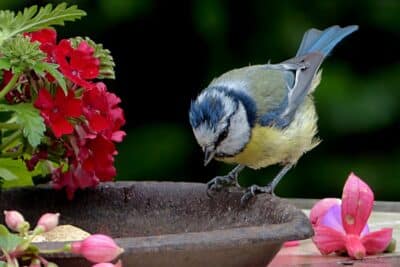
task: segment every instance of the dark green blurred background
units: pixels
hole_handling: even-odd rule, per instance
[[[196,181],[205,182],[214,176],[225,174],[231,167],[215,161],[204,169],[201,150],[196,144],[189,125],[187,112],[191,101],[213,78],[230,69],[252,64],[260,64],[270,59],[274,63],[287,59],[295,54],[303,34],[308,28],[315,27],[320,29],[336,24],[343,25],[360,24],[360,30],[340,44],[325,62],[322,82],[315,94],[316,104],[319,115],[320,136],[323,141],[317,148],[305,155],[277,188],[277,195],[291,197],[315,197],[339,196],[348,173],[353,171],[369,183],[375,192],[376,198],[382,200],[400,200],[400,4],[399,0],[329,1],[220,1],[206,0],[184,1],[146,0],[83,0],[66,2],[77,4],[89,14],[83,20],[58,28],[60,37],[89,36],[112,51],[117,65],[115,81],[106,81],[110,89],[121,97],[128,122],[125,128],[129,135],[120,146],[117,159],[118,179]],[[274,176],[279,168],[270,167],[259,171],[245,170],[240,177],[241,183],[247,185],[254,183],[265,184]],[[58,1],[30,1],[0,0],[0,8],[18,10],[24,6]]]

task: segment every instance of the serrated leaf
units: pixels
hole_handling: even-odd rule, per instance
[[[37,109],[30,103],[22,103],[20,104],[12,105],[0,104],[0,111],[15,111],[14,115],[16,120],[16,123],[22,126],[23,130],[23,134],[28,140],[28,141],[33,148],[39,145],[46,129],[43,118],[41,116],[38,109]]]
[[[38,74],[42,76],[44,76],[45,72],[47,72],[53,76],[56,80],[66,95],[68,94],[66,82],[63,75],[58,71],[58,66],[59,65],[46,62],[39,62],[41,63],[37,63],[34,67],[34,71]]]
[[[4,58],[0,58],[0,69],[3,70],[9,70],[11,68],[11,64],[9,60],[10,59]]]
[[[30,185],[33,185],[32,178],[32,174],[27,170],[24,162],[20,159],[0,158],[0,177],[4,179],[3,184],[4,188],[10,187]]]
[[[3,225],[0,225],[0,248],[4,250],[5,251],[10,252],[15,250],[17,246],[24,242],[24,239],[16,234],[13,234],[9,232],[7,228]]]
[[[115,72],[114,70],[115,64],[112,56],[110,50],[103,48],[103,44],[98,44],[96,43],[88,37],[83,38],[81,37],[77,37],[69,39],[71,40],[72,46],[76,48],[78,46],[81,41],[86,41],[93,49],[94,47],[94,57],[98,58],[100,61],[100,65],[99,74],[97,78],[100,79],[115,79]]]
[[[66,3],[62,3],[53,8],[51,4],[46,5],[38,10],[37,6],[26,8],[21,12],[15,13],[7,10],[5,11],[0,11],[0,45],[5,40],[20,33],[33,31],[44,28],[50,27],[54,25],[63,25],[67,21],[74,21],[86,15],[86,13],[82,10],[78,9],[76,5],[68,7]]]

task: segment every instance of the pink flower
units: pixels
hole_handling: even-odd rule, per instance
[[[315,233],[313,240],[315,244],[322,254],[329,254],[338,251],[347,251],[350,257],[357,259],[362,259],[368,254],[375,254],[383,252],[392,240],[392,228],[384,228],[378,231],[373,232],[369,232],[367,221],[372,211],[374,196],[372,191],[367,184],[351,172],[346,182],[343,191],[341,204],[336,201],[328,200],[324,200],[317,203],[313,208],[310,213]]]
[[[324,217],[326,213],[332,206],[341,204],[341,200],[336,198],[326,198],[317,202],[312,209],[310,213],[310,220],[312,225],[315,226],[318,222],[320,219]]]
[[[81,255],[91,262],[97,263],[108,262],[113,260],[119,256],[124,250],[116,244],[113,239],[105,235],[95,234],[88,237],[82,241],[73,242],[71,246],[71,252],[77,254]]]
[[[294,240],[292,241],[288,241],[283,244],[284,247],[293,247],[298,246],[300,245],[300,241],[298,240]]]
[[[60,214],[58,213],[46,213],[41,216],[37,224],[37,227],[41,227],[45,232],[51,231],[53,229],[57,226],[59,222],[59,218]]]
[[[5,221],[7,227],[14,231],[20,231],[24,224],[25,224],[25,220],[21,213],[20,213],[17,211],[11,210],[13,211],[4,211]]]
[[[93,267],[122,267],[122,262],[119,260],[116,264],[108,263],[99,263],[92,266]]]

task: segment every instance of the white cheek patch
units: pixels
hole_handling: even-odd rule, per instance
[[[221,142],[217,149],[217,153],[221,153],[229,155],[234,155],[241,151],[249,141],[251,130],[250,126],[247,120],[247,115],[243,105],[240,102],[237,112],[231,117],[230,122],[229,132],[227,138]]]

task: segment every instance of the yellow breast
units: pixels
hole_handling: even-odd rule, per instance
[[[313,102],[310,96],[299,109],[290,125],[283,130],[272,127],[265,127],[257,124],[252,130],[252,135],[250,140],[242,152],[233,157],[221,158],[217,159],[225,162],[241,164],[256,169],[279,163],[285,164],[288,163],[296,163],[301,155],[318,145],[319,141],[315,136],[317,132],[317,125],[316,127],[317,117]]]

